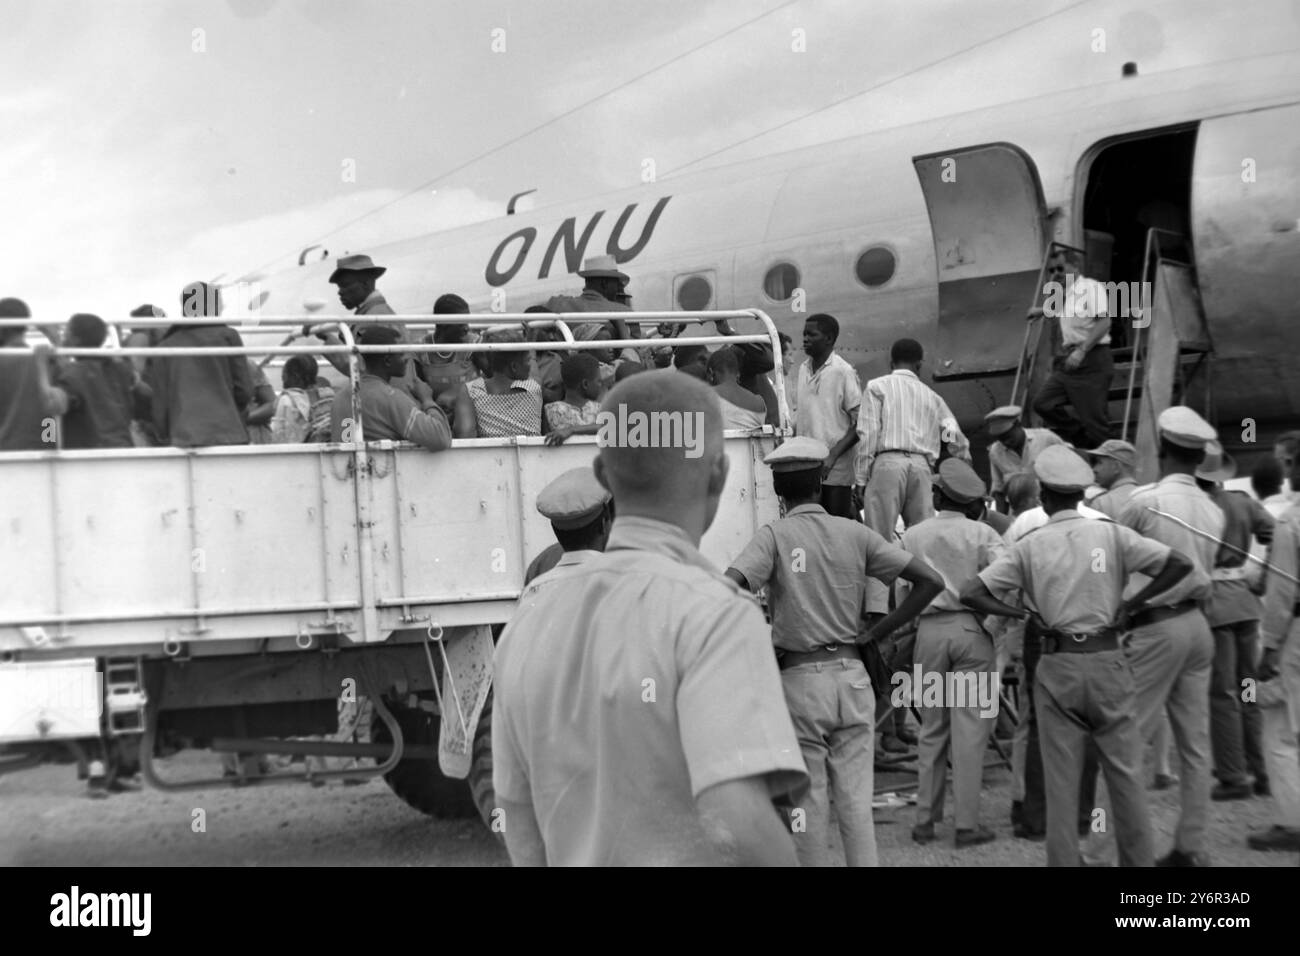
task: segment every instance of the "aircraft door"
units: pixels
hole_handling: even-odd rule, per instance
[[[1300,259],[1300,105],[1292,105],[1202,120],[1195,148],[1192,193],[1192,226],[1196,269],[1205,312],[1217,353],[1226,357],[1294,354],[1300,346],[1300,331],[1297,327],[1295,277]],[[1293,402],[1300,402],[1300,389],[1293,378],[1286,386],[1292,390]]]
[[[1015,371],[1023,343],[1026,311],[1033,299],[1045,243],[1045,205],[1036,166],[1026,153],[1012,144],[998,143],[916,157],[913,161],[928,208],[936,254],[940,314],[931,367],[936,379]]]

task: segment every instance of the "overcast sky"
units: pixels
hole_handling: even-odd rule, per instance
[[[711,162],[803,145],[821,135],[843,135],[1079,83],[1081,73],[1140,56],[1146,68],[1170,68],[1202,52],[1180,43],[1167,11],[1187,5],[1213,11],[1215,0],[1131,4],[1101,0],[491,0],[85,0],[0,0],[0,295],[20,295],[41,315],[60,320],[80,309],[115,318],[145,300],[173,309],[180,285],[190,278],[235,277],[263,265],[289,266],[302,246],[432,179],[437,183],[330,237],[330,246],[356,248],[501,214],[511,193],[535,187],[538,205],[635,185],[648,158],[662,178],[704,156]],[[1105,25],[1112,59],[1086,61],[1090,32]],[[546,128],[485,159],[475,159],[545,122]],[[834,101],[881,83],[880,89],[836,109]],[[610,90],[611,95],[556,122],[547,122]]]

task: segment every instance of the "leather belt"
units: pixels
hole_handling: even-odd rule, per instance
[[[1120,649],[1118,633],[1113,628],[1096,632],[1076,634],[1051,629],[1043,633],[1042,654],[1066,653],[1093,653]]]
[[[798,665],[843,660],[862,661],[855,643],[842,643],[814,649],[806,652],[783,650],[778,660],[779,669],[784,670]]]
[[[1190,612],[1198,607],[1198,603],[1193,600],[1187,600],[1174,605],[1155,607],[1146,609],[1132,616],[1129,620],[1130,627],[1141,627],[1156,623]]]
[[[887,454],[897,454],[921,457],[929,459],[925,453],[898,449],[885,449],[876,453],[877,456]]]
[[[1229,581],[1244,580],[1248,578],[1249,574],[1247,567],[1244,565],[1233,567],[1220,567],[1212,569],[1210,578],[1214,581]]]

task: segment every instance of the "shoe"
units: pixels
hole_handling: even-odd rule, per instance
[[[1174,848],[1170,853],[1156,861],[1156,867],[1202,867],[1210,865],[1207,855],[1201,852],[1187,853]]]
[[[955,834],[955,847],[960,848],[975,846],[994,841],[997,833],[983,826],[973,829],[958,829]]]
[[[1252,786],[1246,783],[1236,784],[1219,783],[1211,790],[1211,799],[1218,802],[1238,800],[1251,798],[1254,794]]]
[[[917,745],[919,739],[915,731],[906,726],[896,726],[893,736],[903,743],[909,746],[913,746]]]
[[[881,740],[880,749],[887,753],[906,753],[910,750],[905,743],[897,737],[892,735],[884,735]]]
[[[1033,842],[1043,842],[1045,839],[1045,831],[1033,829],[1022,823],[1018,823],[1013,828],[1013,834],[1016,838],[1027,840]]]
[[[1254,831],[1248,834],[1246,843],[1251,849],[1259,851],[1300,851],[1300,831],[1278,825],[1274,825],[1268,829]]]
[[[1264,777],[1256,779],[1253,786],[1254,794],[1260,797],[1271,797],[1271,790],[1268,778]]]
[[[924,845],[933,841],[935,837],[934,828],[934,824],[917,824],[912,828],[911,835],[914,842]]]
[[[1023,801],[1014,801],[1011,803],[1010,818],[1013,827],[1021,825],[1023,817]]]
[[[1177,777],[1169,774],[1156,773],[1152,789],[1159,791],[1168,789],[1174,786],[1179,782]]]

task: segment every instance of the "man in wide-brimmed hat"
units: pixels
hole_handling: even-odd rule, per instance
[[[328,281],[336,285],[340,302],[358,316],[395,315],[394,311],[376,288],[376,282],[386,271],[385,267],[376,266],[369,255],[351,255],[340,258]],[[415,397],[413,387],[415,376],[413,363],[408,362],[406,373],[391,380],[393,386]],[[334,368],[344,375],[349,375],[347,356],[331,353],[325,357]],[[342,340],[336,333],[316,333],[326,345],[342,345]],[[399,342],[410,341],[403,326],[394,325],[399,334]],[[353,327],[354,335],[360,327]]]
[[[619,269],[614,255],[601,255],[586,259],[577,274],[584,279],[585,285],[580,296],[554,296],[545,304],[551,311],[559,313],[586,312],[631,312],[630,307],[619,300],[631,278]],[[611,320],[609,324],[611,333],[615,338],[626,339],[629,335],[627,324],[620,320]]]
[[[1263,545],[1271,544],[1275,520],[1259,502],[1243,491],[1228,490],[1222,485],[1236,475],[1236,463],[1217,441],[1208,442],[1205,458],[1195,472],[1196,482],[1222,510],[1225,520],[1222,539],[1227,547],[1220,548],[1211,572],[1212,590],[1205,612],[1215,641],[1210,684],[1210,740],[1216,786],[1211,792],[1212,800],[1236,800],[1269,794],[1269,779],[1262,750],[1260,708],[1241,699],[1242,688],[1255,686],[1262,605],[1252,590],[1244,552],[1250,549],[1252,537]]]

